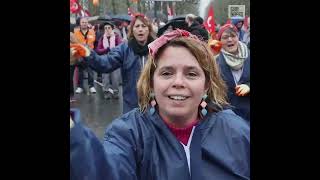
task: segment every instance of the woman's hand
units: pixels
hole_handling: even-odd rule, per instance
[[[78,59],[82,57],[86,57],[90,56],[90,52],[89,48],[88,48],[81,44],[77,43],[73,44],[70,44],[70,63],[71,65],[76,63]]]
[[[74,123],[70,115],[70,129],[74,127]]]
[[[222,46],[221,42],[217,40],[211,39],[210,39],[208,43],[209,46],[212,50],[215,55],[220,53]]]
[[[243,96],[247,95],[250,91],[250,87],[248,85],[244,84],[239,84],[241,85],[237,85],[235,88],[237,97],[238,96]]]

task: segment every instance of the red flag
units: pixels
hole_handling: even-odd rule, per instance
[[[134,14],[131,8],[129,6],[128,9],[128,15],[132,17],[134,17]]]
[[[214,11],[213,6],[210,6],[207,18],[205,22],[204,23],[205,28],[207,29],[209,33],[211,33],[215,32],[215,24],[214,15]]]
[[[70,9],[71,13],[75,14],[79,13],[82,9],[82,8],[78,1],[76,0],[70,0]]]
[[[91,15],[89,11],[88,10],[84,10],[84,16],[87,17],[91,17]]]
[[[81,17],[90,17],[91,15],[89,11],[87,10],[81,9],[79,13],[77,14]]]

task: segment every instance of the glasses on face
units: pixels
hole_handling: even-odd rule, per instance
[[[112,27],[106,27],[103,29],[112,29]]]

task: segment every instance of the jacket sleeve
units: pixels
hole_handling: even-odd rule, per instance
[[[248,177],[250,180],[250,125],[242,118],[240,116],[238,122],[241,119],[241,127],[236,127],[234,131],[238,131],[235,133],[234,132],[232,136],[233,141],[236,145],[236,147],[232,149],[238,152],[234,152],[236,158],[238,159],[242,158],[242,165],[239,166],[244,176]],[[238,138],[236,137],[237,135],[238,137]]]
[[[106,54],[108,50],[108,48],[104,48],[103,45],[103,36],[99,39],[98,44],[95,50],[97,53],[97,54],[102,55],[102,54]]]
[[[128,125],[124,123],[124,121],[115,120],[116,122],[111,124],[106,130],[104,144],[97,138],[93,132],[82,124],[80,120],[79,113],[74,113],[73,117],[75,126],[70,130],[70,180],[125,180],[137,180],[136,169],[136,158],[135,154],[136,148],[135,142],[132,133],[132,128],[128,128]]]
[[[137,169],[137,148],[135,139],[133,134],[134,130],[127,125],[124,121],[114,120],[118,122],[112,124],[106,131],[104,142],[104,146],[106,150],[107,162],[108,168],[109,170],[108,179],[117,180],[137,180],[138,178],[136,173]]]
[[[229,110],[224,111],[228,113],[229,114],[225,116],[225,122],[222,128],[226,135],[226,146],[229,147],[230,151],[232,157],[236,160],[234,164],[232,164],[235,173],[243,177],[247,177],[243,179],[250,179],[250,126],[244,119],[239,116],[237,116],[234,112],[230,110]]]
[[[244,66],[246,67],[243,67],[247,69],[243,71],[245,77],[243,83],[250,87],[250,52],[248,49],[248,53],[249,55],[245,62]]]
[[[122,43],[123,41],[123,40],[120,35],[116,34],[116,45],[118,45]]]
[[[98,55],[96,52],[92,51],[91,52],[90,56],[84,59],[88,62],[88,63],[91,68],[96,71],[100,73],[109,73],[113,71],[122,66],[122,65],[124,58],[124,53],[126,46],[121,46],[121,45],[114,48],[104,55]]]
[[[75,122],[75,126],[70,130],[70,180],[81,180],[86,179],[103,180],[107,177],[109,173],[107,168],[107,164],[105,152],[103,146],[99,140],[91,130],[85,127],[80,123]]]

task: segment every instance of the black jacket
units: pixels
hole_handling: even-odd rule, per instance
[[[189,28],[189,32],[195,35],[199,38],[205,41],[208,41],[209,35],[207,31],[203,26],[196,22],[194,22]]]

